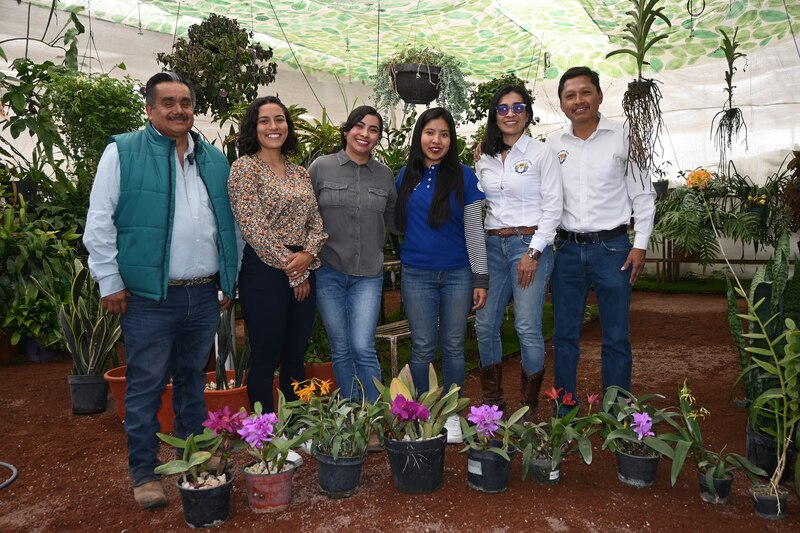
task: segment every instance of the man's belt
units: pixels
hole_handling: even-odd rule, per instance
[[[173,286],[194,287],[211,283],[215,281],[215,276],[214,275],[210,276],[196,278],[186,279],[172,279],[168,280],[168,285]]]
[[[495,236],[506,237],[518,235],[527,236],[535,234],[535,233],[539,226],[532,226],[528,227],[524,226],[522,227],[512,227],[496,229],[490,229],[485,232],[489,236]]]
[[[581,244],[596,244],[628,233],[628,226],[624,224],[613,229],[596,232],[573,232],[560,229],[557,230],[557,237],[564,240],[571,241]]]

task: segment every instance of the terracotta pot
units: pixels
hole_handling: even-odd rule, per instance
[[[221,390],[206,390],[204,393],[207,411],[216,411],[222,409],[226,406],[229,408],[231,413],[236,413],[243,407],[248,414],[252,411],[249,400],[246,386],[242,386],[231,389]],[[216,372],[208,372],[206,380],[207,383],[216,382]],[[228,381],[235,378],[235,372],[227,369],[226,373]]]
[[[331,390],[335,390],[337,387],[331,360],[327,362],[317,363],[304,363],[305,373],[305,379],[316,378],[322,380],[327,380],[331,382]]]
[[[109,388],[115,402],[117,415],[118,419],[123,422],[125,418],[125,407],[124,403],[126,388],[126,382],[125,375],[127,367],[124,365],[107,371],[104,375],[104,379],[109,383]],[[171,384],[167,384],[166,389],[162,392],[161,399],[161,406],[157,414],[162,433],[172,433],[174,426],[174,414],[172,404],[173,389]]]
[[[247,472],[246,468],[256,463],[251,463],[245,467],[244,473],[247,498],[251,510],[256,513],[278,512],[287,509],[291,501],[293,478],[295,470],[294,465],[286,471],[275,474],[252,474]]]

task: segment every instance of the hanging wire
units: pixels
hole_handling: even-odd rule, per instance
[[[286,43],[292,55],[294,61],[306,82],[314,97],[321,109],[326,109],[318,97],[306,75],[301,64],[300,63],[288,38],[279,19],[273,4],[272,0],[268,0],[275,19]]]
[[[689,35],[691,38],[694,34],[694,20],[700,16],[704,11],[706,7],[706,3],[705,0],[701,0],[701,7],[696,11],[693,10],[694,6],[694,0],[687,0],[686,9],[690,16],[690,30]]]
[[[379,0],[377,4],[377,34],[376,57],[376,74],[379,70],[380,58],[380,44],[381,24],[381,20],[380,16],[381,12],[381,5]]]
[[[174,49],[178,28],[178,23],[180,15],[181,4],[180,0],[178,2],[178,8],[176,14],[176,19],[173,36],[172,48]]]
[[[800,47],[798,47],[797,37],[794,32],[792,25],[792,21],[788,11],[788,6],[787,8],[786,0],[783,0],[783,3],[786,14],[790,32],[792,36],[795,47],[800,59]]]

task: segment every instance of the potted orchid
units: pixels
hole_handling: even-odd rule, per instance
[[[287,404],[281,391],[278,391],[278,412],[263,413],[261,402],[256,402],[253,413],[242,421],[242,426],[237,433],[248,444],[248,453],[257,460],[244,467],[244,474],[249,506],[256,513],[279,511],[287,508],[291,500],[292,479],[297,465],[288,459],[289,452],[303,442],[311,438],[310,434],[297,434],[290,438],[286,437],[291,433],[289,425],[293,414],[291,404]]]
[[[658,394],[646,394],[636,397],[630,392],[617,386],[608,387],[603,400],[602,409],[597,415],[604,428],[602,432],[604,438],[603,449],[609,448],[616,453],[619,481],[626,485],[639,488],[651,486],[654,482],[658,463],[662,455],[672,460],[675,452],[668,442],[675,439],[672,433],[655,432],[665,424],[676,428],[675,413],[667,408],[657,409],[649,404],[651,400],[665,398]]]
[[[595,426],[599,420],[592,413],[593,406],[598,403],[598,393],[587,396],[588,407],[586,416],[578,417],[580,408],[576,403],[571,393],[563,393],[562,389],[552,387],[543,393],[544,397],[553,404],[553,413],[547,420],[537,423],[527,423],[517,428],[519,446],[523,453],[523,478],[531,471],[533,480],[540,483],[549,484],[559,483],[560,475],[560,464],[563,457],[577,451],[586,464],[592,464],[592,450],[589,438],[596,430]]]
[[[503,418],[503,411],[495,405],[484,405],[478,407],[472,406],[468,417],[460,419],[465,446],[462,452],[467,452],[468,458],[467,480],[470,488],[483,492],[492,493],[504,492],[507,488],[511,462],[516,453],[514,425],[528,412],[529,406],[523,406],[507,419]]]
[[[317,461],[318,486],[321,493],[334,498],[342,498],[350,496],[358,492],[361,471],[371,430],[380,416],[379,407],[371,404],[364,399],[358,402],[340,396],[338,390],[331,392],[329,381],[313,378],[300,382],[293,382],[294,392],[298,397],[296,413],[299,417],[298,423],[303,435],[311,437],[311,449]]]
[[[185,521],[191,527],[205,527],[222,523],[228,519],[230,495],[233,481],[233,473],[226,469],[228,456],[236,445],[236,434],[247,414],[242,410],[233,414],[227,408],[209,413],[208,419],[203,423],[205,430],[201,435],[190,435],[185,439],[161,433],[156,434],[163,442],[183,451],[181,459],[175,459],[157,467],[154,472],[161,475],[183,474],[176,482],[181,495]],[[216,457],[217,450],[221,456]]]
[[[428,390],[418,397],[409,366],[407,364],[392,381],[389,387],[384,386],[379,380],[372,378],[381,397],[377,402],[382,413],[382,426],[384,439],[396,488],[402,492],[419,493],[433,492],[442,484],[444,472],[444,453],[446,442],[445,422],[449,416],[458,413],[468,405],[469,399],[457,397],[460,389],[455,383],[446,394],[439,384],[433,365],[429,365]]]

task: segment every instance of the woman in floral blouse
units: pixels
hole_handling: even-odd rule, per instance
[[[241,157],[233,163],[229,180],[229,192],[234,215],[246,243],[239,278],[239,296],[252,350],[250,371],[248,377],[248,393],[251,404],[261,402],[265,413],[274,411],[272,391],[273,376],[276,368],[280,367],[280,387],[288,401],[296,398],[291,386],[292,380],[304,380],[303,360],[316,308],[313,270],[320,266],[317,256],[327,237],[325,233],[309,175],[305,169],[288,161],[285,156],[297,146],[297,139],[289,112],[277,97],[257,98],[249,107],[242,121],[238,147]]]

